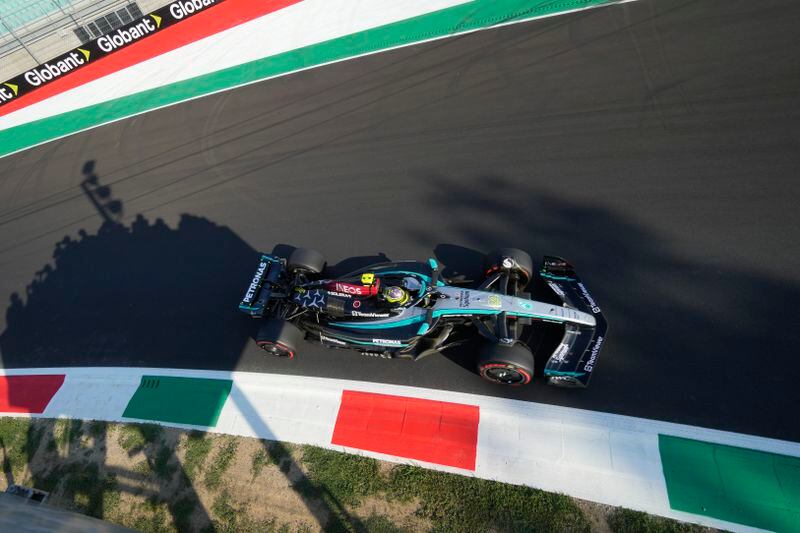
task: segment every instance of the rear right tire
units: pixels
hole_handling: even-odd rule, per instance
[[[293,358],[300,343],[305,338],[305,333],[295,325],[287,321],[280,319],[268,318],[262,320],[262,324],[256,336],[256,341],[257,345],[270,355],[291,359]]]

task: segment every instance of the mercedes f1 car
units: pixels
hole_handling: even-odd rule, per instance
[[[533,300],[526,290],[534,279],[533,262],[526,252],[515,249],[501,249],[486,256],[485,278],[465,286],[457,280],[446,280],[436,259],[425,262],[405,261],[374,264],[331,280],[323,275],[325,260],[319,252],[301,248],[293,251],[288,259],[264,253],[239,305],[239,310],[262,321],[256,337],[257,344],[269,354],[292,359],[305,338],[329,348],[349,348],[376,357],[416,359],[451,348],[456,344],[454,332],[467,329],[483,338],[477,364],[478,374],[492,382],[515,386],[528,384],[534,376],[534,353],[524,340],[523,329],[549,323],[563,328],[557,348],[548,352],[543,372],[548,384],[569,387],[586,387],[597,364],[598,354],[606,336],[607,324],[602,312],[569,263],[559,257],[545,256],[538,275],[552,303]]]

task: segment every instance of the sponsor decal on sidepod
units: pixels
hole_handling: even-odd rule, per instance
[[[346,345],[346,342],[345,342],[341,340],[329,337],[322,335],[320,335],[320,339],[323,341],[339,345]]]
[[[360,317],[381,318],[385,318],[390,316],[390,313],[363,312],[353,311],[351,315]]]
[[[376,344],[393,345],[398,345],[402,344],[399,340],[381,339],[372,338],[372,342]]]

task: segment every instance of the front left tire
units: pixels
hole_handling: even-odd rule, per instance
[[[531,281],[533,274],[533,262],[531,256],[523,250],[512,248],[503,248],[491,252],[486,256],[485,267],[485,272],[487,277],[493,273],[502,270],[508,270],[513,273],[516,273],[520,280],[520,290],[524,289]]]

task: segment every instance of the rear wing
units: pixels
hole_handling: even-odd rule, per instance
[[[273,286],[278,280],[280,275],[284,269],[283,263],[281,259],[275,256],[263,254],[259,260],[259,264],[247,287],[243,298],[239,305],[241,311],[254,317],[263,317],[266,307],[271,295]]]
[[[586,387],[597,364],[599,352],[606,338],[607,330],[607,322],[599,307],[569,263],[562,258],[551,256],[545,256],[540,275],[554,293],[561,299],[565,306],[592,314],[596,320],[595,327],[565,323],[565,333],[560,343],[545,365],[544,374],[552,385],[571,387]]]

